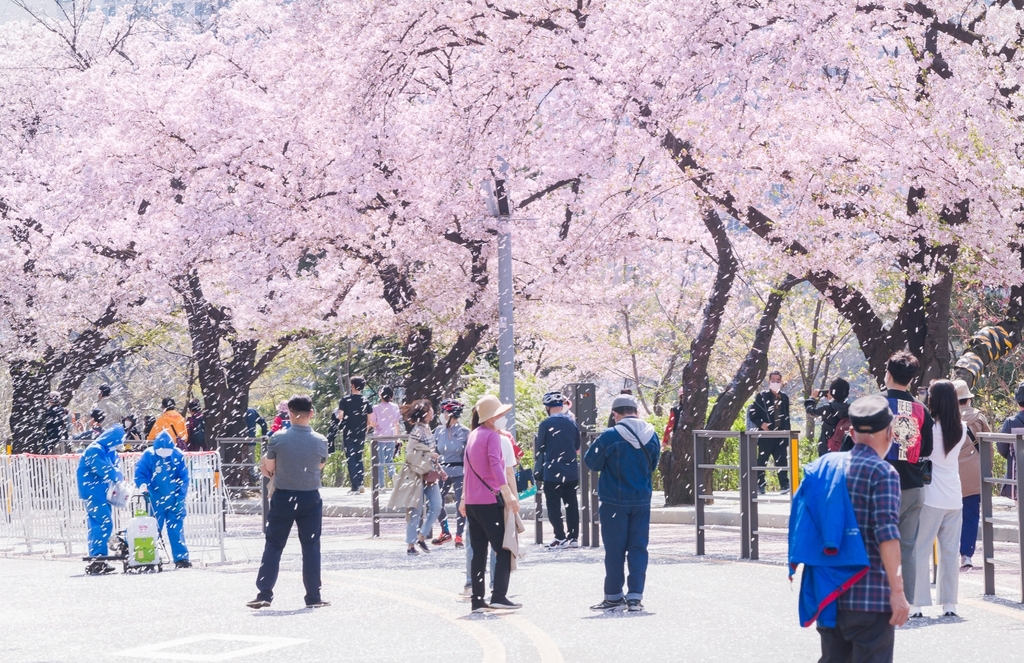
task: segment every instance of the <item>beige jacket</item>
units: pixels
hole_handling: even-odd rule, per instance
[[[505,512],[505,526],[503,543],[502,547],[511,552],[511,560],[510,569],[514,572],[517,568],[517,559],[521,557],[518,538],[519,534],[525,532],[525,526],[519,514],[506,507]]]
[[[433,467],[431,456],[433,450],[431,446],[417,439],[412,439],[407,446],[405,462],[396,481],[388,503],[388,508],[405,508],[420,509],[422,505],[424,488],[424,477]]]
[[[960,450],[959,461],[959,471],[962,489],[962,496],[966,497],[981,494],[981,470],[980,455],[977,449],[969,437]],[[976,435],[981,432],[989,432],[991,429],[984,415],[977,409],[969,406],[961,408],[961,417],[971,431]]]

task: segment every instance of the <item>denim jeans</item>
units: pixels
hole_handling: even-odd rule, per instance
[[[962,498],[963,510],[963,518],[961,534],[960,550],[960,554],[969,557],[973,557],[976,548],[980,518],[980,503],[981,495],[976,495],[966,496]]]
[[[423,498],[423,506],[419,509],[411,509],[407,526],[406,543],[411,546],[417,541],[417,535],[427,537],[442,507],[440,486],[436,483],[424,487]],[[422,517],[425,507],[426,517]]]
[[[441,484],[442,505],[443,499],[449,492],[454,492],[454,496],[456,507],[462,500],[464,476],[457,477],[450,477]],[[456,535],[463,536],[465,525],[465,518],[456,511],[457,528]],[[446,509],[442,508],[439,514],[438,519],[444,530],[448,532],[447,513]]]
[[[626,600],[642,599],[648,563],[648,547],[650,523],[650,506],[615,506],[601,503],[599,508],[600,520],[604,539],[605,557],[605,574],[604,591],[606,600],[617,600],[623,598],[623,585],[627,584]],[[629,572],[628,584],[625,577],[624,567],[627,563]]]
[[[396,473],[394,467],[386,464],[393,463],[396,449],[396,442],[378,442],[379,463],[378,472],[378,488],[385,488],[385,472],[393,479]]]

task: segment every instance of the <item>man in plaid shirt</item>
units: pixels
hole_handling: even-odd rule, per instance
[[[901,561],[899,528],[900,482],[898,473],[884,458],[890,448],[892,437],[892,415],[887,399],[878,395],[860,398],[850,406],[849,413],[855,443],[847,471],[847,488],[870,563],[867,575],[839,597],[836,624],[833,628],[818,627],[822,649],[821,663],[891,663],[893,656],[895,626],[905,624],[909,616],[909,605],[904,592],[900,569]]]

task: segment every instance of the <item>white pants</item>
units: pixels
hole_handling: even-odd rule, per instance
[[[921,510],[918,534],[914,546],[914,552],[916,559],[914,590],[910,603],[915,606],[932,606],[930,587],[931,556],[933,548],[932,542],[938,538],[938,593],[937,602],[945,606],[952,606],[957,604],[959,576],[959,547],[962,522],[962,508],[946,510],[924,505]]]

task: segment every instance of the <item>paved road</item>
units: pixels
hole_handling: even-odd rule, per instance
[[[397,523],[387,525],[383,540],[367,540],[361,523],[333,518],[324,541],[324,596],[335,604],[318,612],[303,609],[297,541],[289,545],[274,607],[254,613],[243,604],[255,595],[255,561],[144,576],[85,577],[82,562],[33,558],[0,558],[4,618],[0,631],[0,661],[7,663],[150,661],[154,660],[274,662],[289,661],[386,661],[426,663],[457,660],[493,663],[637,661],[652,662],[814,661],[819,653],[816,632],[798,627],[796,616],[797,587],[789,585],[784,567],[773,562],[745,563],[726,559],[735,542],[722,535],[719,557],[694,558],[688,527],[654,526],[645,614],[608,616],[590,613],[587,606],[601,599],[601,550],[569,550],[552,553],[531,547],[528,559],[513,576],[512,593],[525,607],[516,614],[470,616],[469,605],[458,596],[463,581],[464,555],[450,547],[412,560],[406,556]],[[926,619],[898,632],[896,661],[949,662],[1019,659],[1024,636],[1024,610],[1015,601],[1016,576],[1000,575],[1002,599],[983,601],[980,571],[962,577],[962,620]],[[781,559],[785,544],[779,537],[764,543],[768,558]],[[258,556],[260,541],[237,537],[232,545]]]

